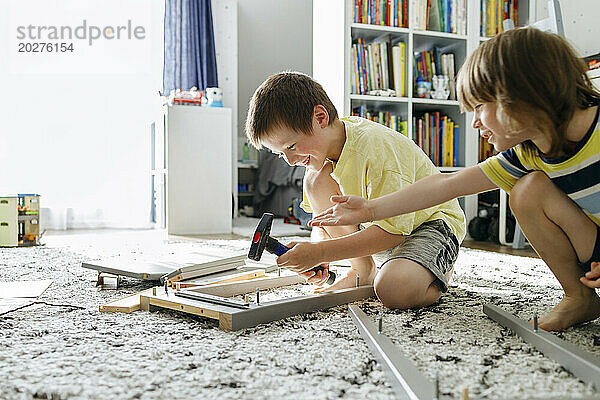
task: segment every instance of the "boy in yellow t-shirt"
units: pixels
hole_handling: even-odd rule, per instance
[[[300,165],[308,167],[304,178],[304,200],[302,206],[308,212],[319,213],[331,207],[331,195],[352,194],[372,199],[394,192],[425,177],[439,173],[431,161],[416,144],[406,137],[384,126],[359,117],[338,118],[335,107],[321,86],[307,75],[291,72],[283,72],[269,77],[256,91],[251,101],[246,124],[246,135],[256,148],[266,147],[283,157],[291,165]],[[376,294],[385,306],[392,308],[407,308],[432,304],[445,292],[461,242],[465,235],[465,217],[456,199],[421,211],[356,226],[338,226],[313,229],[311,242],[290,243],[291,250],[277,258],[278,265],[296,271],[311,283],[322,285],[328,278],[328,262],[348,258],[353,266],[349,273],[324,290],[332,290],[355,286],[357,274],[361,285],[374,284]],[[372,255],[385,250],[385,261],[378,272]],[[319,265],[326,267],[323,272],[316,273],[310,270]]]

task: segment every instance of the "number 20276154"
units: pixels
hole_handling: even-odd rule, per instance
[[[55,53],[74,52],[73,43],[61,43],[39,42],[34,42],[32,43],[28,42],[24,43],[18,43],[18,52],[35,53],[40,53],[44,52],[48,53],[57,52]]]

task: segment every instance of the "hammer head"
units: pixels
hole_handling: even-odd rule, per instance
[[[252,239],[252,243],[248,254],[248,258],[255,261],[259,261],[261,258],[264,251],[269,237],[274,215],[270,213],[264,213],[259,222],[257,226]]]

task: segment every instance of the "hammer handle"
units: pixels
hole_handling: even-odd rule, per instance
[[[277,241],[278,246],[274,253],[278,256],[280,256],[287,252],[290,249]]]
[[[279,242],[279,241],[269,236],[267,246],[267,250],[279,256],[287,252],[290,249]],[[336,275],[333,271],[329,271],[329,278],[327,282],[330,286],[335,281]],[[326,269],[322,266],[318,266],[311,269],[317,273]],[[277,244],[277,248],[275,250],[275,243]],[[274,249],[272,252],[270,248]]]

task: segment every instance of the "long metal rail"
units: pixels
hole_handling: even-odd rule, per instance
[[[545,356],[554,360],[560,364],[574,375],[586,383],[592,384],[596,390],[600,390],[600,359],[592,354],[581,349],[567,342],[548,332],[541,330],[534,330],[533,326],[527,322],[507,312],[496,306],[489,304],[485,304],[483,310],[486,315],[497,322],[501,325],[512,330],[523,339],[545,355]]]
[[[392,343],[390,339],[380,333],[377,327],[365,313],[357,305],[349,305],[349,313],[376,359],[381,363],[390,380],[390,383],[396,395],[399,399],[420,400],[431,400],[438,399],[434,385],[423,375],[419,371],[411,360],[402,355],[396,346]]]

